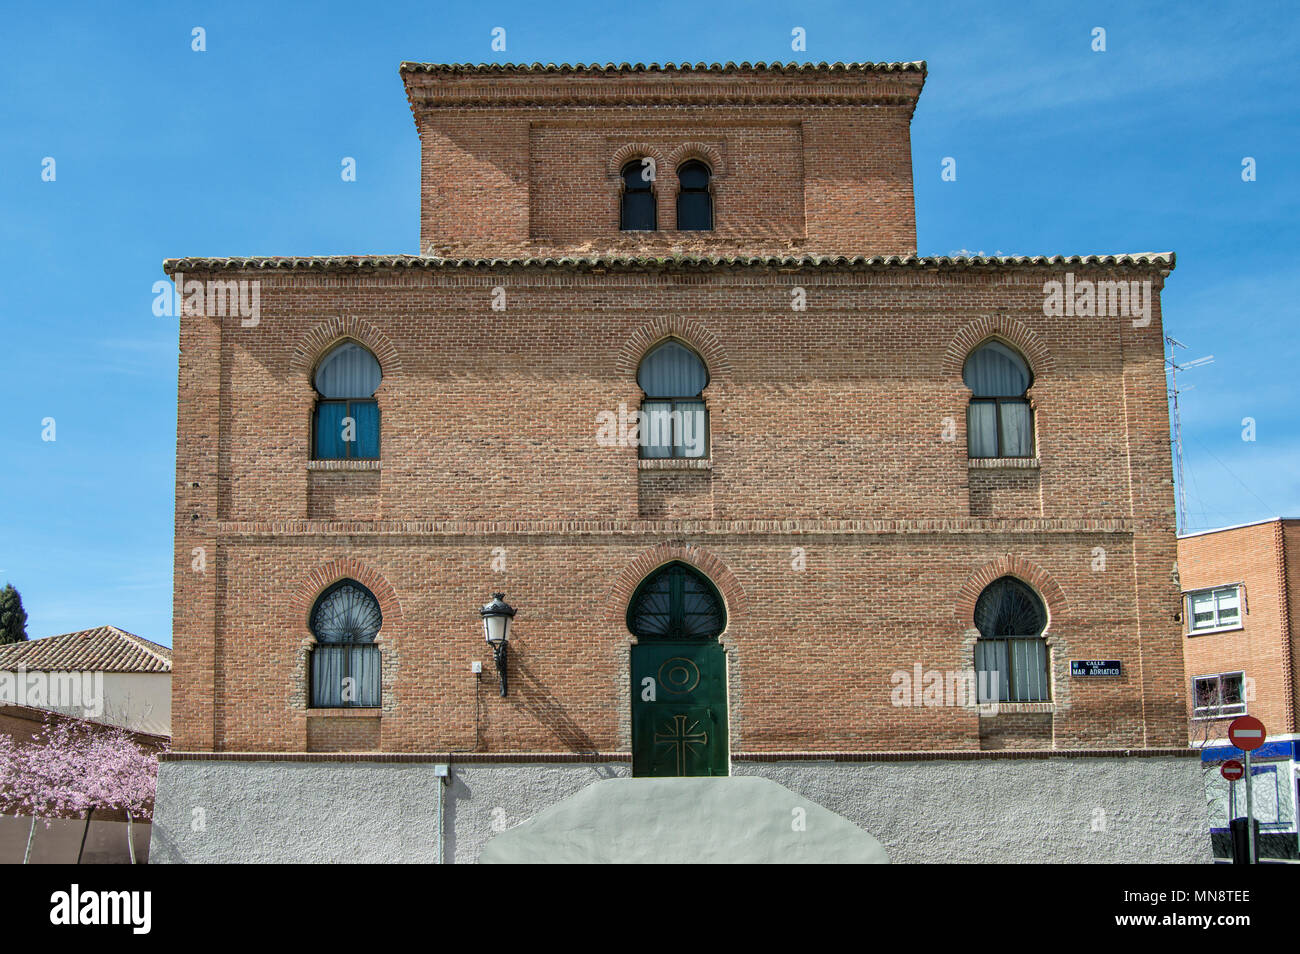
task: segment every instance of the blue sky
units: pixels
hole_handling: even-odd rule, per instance
[[[152,290],[167,256],[417,252],[418,143],[397,72],[398,62],[928,60],[931,72],[912,126],[920,253],[1035,254],[1176,250],[1180,259],[1163,297],[1166,331],[1189,345],[1185,358],[1214,354],[1214,363],[1186,373],[1183,403],[1190,529],[1300,514],[1300,425],[1295,414],[1300,217],[1300,30],[1287,3],[1080,4],[962,3],[913,4],[720,2],[447,4],[426,3],[250,3],[22,4],[8,10],[0,45],[0,330],[6,415],[0,416],[0,577],[21,589],[33,638],[108,623],[170,644],[172,516],[176,394],[176,320],[152,315]],[[344,184],[338,172],[344,155],[358,159],[358,181]],[[957,158],[957,182],[941,182],[940,162]],[[793,28],[806,30],[807,53],[791,51]],[[206,52],[190,50],[195,26],[206,29]],[[506,52],[491,50],[491,31],[506,28]],[[1242,182],[1242,159],[1257,162],[1257,181]],[[1106,52],[1092,50],[1094,27],[1106,29]],[[54,157],[56,180],[41,181],[43,158]],[[1241,440],[1245,417],[1256,421],[1256,441]],[[55,420],[55,441],[41,440],[46,417]]]

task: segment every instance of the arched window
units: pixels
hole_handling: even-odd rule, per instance
[[[1042,637],[1048,623],[1046,608],[1037,594],[1021,580],[1009,576],[993,581],[981,594],[976,603],[974,621],[980,635],[975,647],[975,662],[981,702],[1040,702],[1050,700],[1047,645]]]
[[[653,160],[647,157],[633,160],[624,166],[621,173],[623,179],[620,214],[620,229],[634,231],[652,231],[657,228],[656,201],[654,191],[655,168]]]
[[[636,378],[646,397],[642,403],[639,429],[640,457],[649,459],[672,458],[702,458],[708,455],[708,422],[707,409],[701,394],[708,381],[707,369],[698,355],[679,341],[671,338],[652,349],[642,360]]]
[[[677,230],[713,230],[713,216],[712,197],[710,188],[711,172],[707,165],[697,160],[690,160],[678,168],[679,188],[677,199]]]
[[[382,377],[379,364],[373,355],[361,345],[346,341],[330,351],[318,365],[313,381],[318,397],[314,412],[313,433],[313,460],[378,459],[380,430],[379,408],[373,397]]]
[[[963,367],[963,380],[972,392],[968,413],[968,452],[970,458],[989,458],[1034,457],[1034,447],[1032,413],[1026,393],[1033,380],[1028,365],[1018,353],[999,341],[990,340],[971,353]]]
[[[722,597],[709,579],[686,563],[672,562],[655,571],[639,585],[630,602],[627,617],[628,630],[640,639],[713,639],[722,633],[726,624],[726,615]]]
[[[381,705],[381,656],[374,640],[382,624],[382,614],[377,600],[367,588],[354,580],[344,579],[329,587],[318,598],[311,613],[310,628],[317,642],[311,653],[311,705],[315,708],[358,707],[377,707]]]

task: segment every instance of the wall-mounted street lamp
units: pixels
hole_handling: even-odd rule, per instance
[[[499,675],[501,697],[507,697],[507,660],[509,632],[516,610],[504,602],[504,593],[495,593],[492,601],[482,607],[480,612],[483,622],[486,641],[492,646],[496,668]]]

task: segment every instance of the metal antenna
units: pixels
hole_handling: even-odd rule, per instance
[[[1173,349],[1177,347],[1186,350],[1187,346],[1167,334],[1164,340],[1170,344],[1169,356],[1165,359],[1170,380],[1168,391],[1171,408],[1171,416],[1173,431],[1172,446],[1176,470],[1176,483],[1178,508],[1176,531],[1185,531],[1187,522],[1181,426],[1177,372],[1210,364],[1214,359],[1213,354],[1181,364],[1175,362]]]

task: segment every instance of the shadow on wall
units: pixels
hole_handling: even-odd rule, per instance
[[[76,864],[85,826],[85,819],[51,819],[49,828],[38,818],[32,843],[31,863],[50,864]],[[82,864],[126,864],[130,862],[125,821],[99,821],[92,819],[86,838]],[[31,821],[29,817],[0,815],[0,864],[20,864],[24,858]],[[133,829],[137,863],[145,863],[148,857],[151,829],[149,822],[134,822]]]
[[[552,731],[563,749],[578,754],[596,754],[598,750],[593,740],[569,714],[558,700],[526,665],[526,656],[512,650],[510,656],[510,697],[518,700],[516,704]]]

